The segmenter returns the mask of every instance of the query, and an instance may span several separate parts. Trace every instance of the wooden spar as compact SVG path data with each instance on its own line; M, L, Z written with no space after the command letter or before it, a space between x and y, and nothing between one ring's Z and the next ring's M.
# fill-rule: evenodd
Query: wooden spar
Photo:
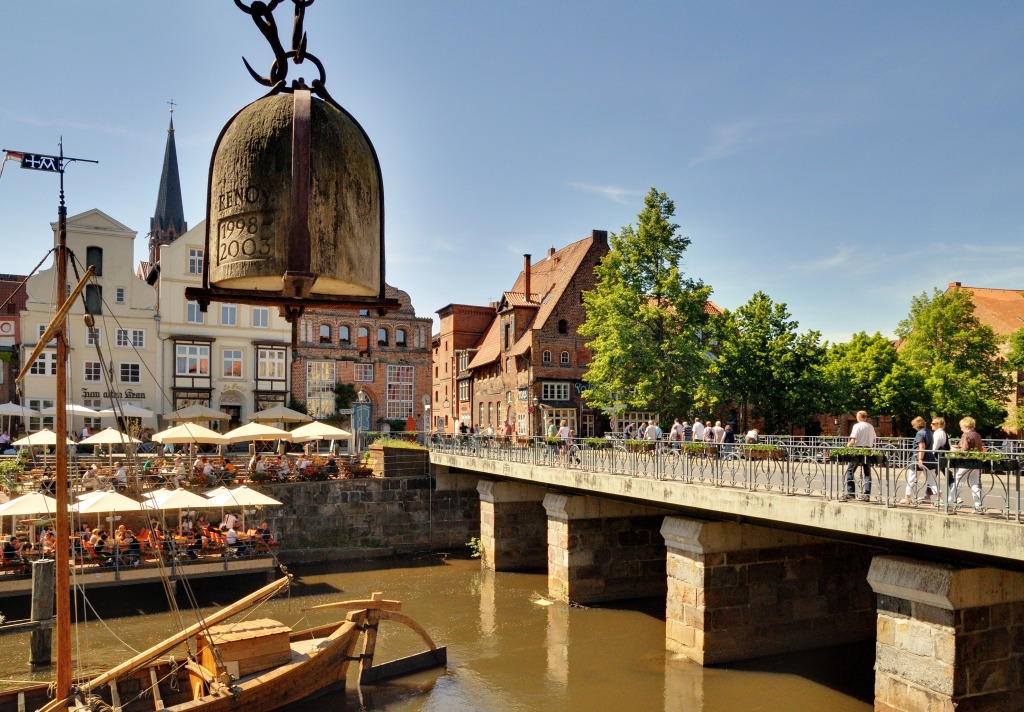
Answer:
M290 581L290 575L271 583L237 602L211 615L204 621L196 624L165 640L79 686L83 693L100 687L114 680L119 676L134 669L200 632L207 627L218 623L253 605L262 598L273 595L284 589ZM62 705L66 705L67 697L54 699L37 712L55 712L62 709Z
M354 610L363 609L372 609L388 611L397 611L401 609L401 602L396 600L372 599L365 600L352 600L322 604L303 609L305 611L325 610L338 608Z
M62 197L58 218L58 248L56 253L57 283L56 305L59 317L52 320L46 331L53 331L56 338L55 425L56 436L55 453L55 489L56 508L55 535L57 544L55 554L56 631L57 665L55 680L55 699L70 696L72 679L71 660L70 558L69 553L70 532L69 511L67 425L67 374L68 346L65 327L66 315L74 301L66 298L68 257L66 228L67 214L63 199L63 172L61 172Z
M57 312L40 338L36 346L25 362L16 379L17 383L23 382L27 372L39 355L53 338L58 329L58 325L62 325L68 313L94 273L94 267L90 266L78 284L72 291L64 303ZM57 393L57 399L66 394Z
M381 612L379 609L369 608L367 614L365 625L365 635L363 651L360 657L360 677L363 677L373 664L373 659ZM375 592L371 594L371 602L376 603L382 601L383 592Z

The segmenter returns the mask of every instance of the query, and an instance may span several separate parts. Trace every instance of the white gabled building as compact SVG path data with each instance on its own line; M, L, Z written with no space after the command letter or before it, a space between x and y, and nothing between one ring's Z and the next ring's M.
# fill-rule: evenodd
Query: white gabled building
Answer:
M67 219L67 243L74 264L68 267L68 280L72 288L89 265L94 267L95 275L69 312L66 331L69 350L66 401L98 410L113 407L113 398L160 413L166 405L161 396L158 339L156 332L157 292L133 271L135 232L96 208ZM26 307L21 313L21 362L25 363L55 312L56 265L52 266L28 279ZM56 401L56 344L54 340L32 366L24 381L23 403L35 409L51 407ZM69 414L68 427L78 433L85 424L95 429L101 422ZM53 426L53 416L29 421L29 431ZM89 334L85 322L86 311L94 317L94 331ZM56 245L56 223L52 223L54 239Z
M159 319L160 359L164 366L163 384L172 401L172 410L199 403L223 410L232 415L232 421L220 424L223 429L240 425L255 411L279 404L287 405L289 396L289 359L291 327L275 309L239 304L211 303L206 314L200 312L198 304L185 298L185 288L201 286L203 261L205 257L205 220L172 241L159 246L157 264L149 266L149 280L157 285L159 293Z

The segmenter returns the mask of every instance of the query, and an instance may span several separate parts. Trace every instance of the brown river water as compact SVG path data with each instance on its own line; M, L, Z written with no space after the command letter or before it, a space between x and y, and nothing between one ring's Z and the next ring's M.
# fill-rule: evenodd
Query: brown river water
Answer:
M664 650L664 601L638 601L606 607L572 607L559 603L543 606L547 578L542 574L484 572L477 561L430 556L343 567L295 567L296 582L289 597L268 602L253 617L270 617L299 628L336 620L337 612L303 613L303 608L329 601L368 597L374 590L403 602L403 612L425 627L438 645L447 645L449 667L358 690L352 674L346 691L296 705L296 711L352 710L425 711L472 710L503 712L628 710L677 712L788 711L866 712L872 708L873 645L843 646L707 669L669 655ZM102 619L77 626L73 640L75 660L90 660L95 667L108 667L196 620L185 607L186 591L180 591L181 617L169 612L161 587L93 589L89 596ZM28 634L3 637L0 647L0 678L7 680L47 679L48 672L30 673L28 666ZM196 580L191 589L200 604L210 607L230 603L261 584L250 577L233 580ZM402 626L382 623L375 661L382 662L420 651L419 639ZM9 619L27 617L27 603L4 599L0 606Z

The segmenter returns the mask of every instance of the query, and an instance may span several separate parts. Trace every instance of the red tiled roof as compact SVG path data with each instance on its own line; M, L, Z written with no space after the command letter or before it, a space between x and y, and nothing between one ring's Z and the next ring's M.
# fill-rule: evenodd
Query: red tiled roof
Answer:
M954 283L949 286L947 292L951 289L960 289L972 292L972 301L975 307L975 315L982 323L991 327L996 334L1003 335L1012 334L1024 327L1024 292L1018 289L1001 289L970 287Z
M499 320L495 318L491 322L488 328L476 346L477 352L468 365L468 369L472 369L493 362L498 358L500 352L499 329Z
M541 295L536 293L531 293L528 298L524 293L507 291L503 293L503 301L511 306L539 306L541 299Z

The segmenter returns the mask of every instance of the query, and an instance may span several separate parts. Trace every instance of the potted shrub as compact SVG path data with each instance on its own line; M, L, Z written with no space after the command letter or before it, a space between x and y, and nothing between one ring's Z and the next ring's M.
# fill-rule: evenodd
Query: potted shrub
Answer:
M840 462L847 463L854 462L881 465L885 463L885 454L879 450L868 448L857 448L845 447L832 450L828 453L828 459L835 462Z
M742 449L743 457L749 460L781 460L783 453L779 446L768 444L745 444Z
M940 465L951 468L984 469L993 472L1013 472L1020 469L1020 462L997 452L975 451L953 451L940 452Z

